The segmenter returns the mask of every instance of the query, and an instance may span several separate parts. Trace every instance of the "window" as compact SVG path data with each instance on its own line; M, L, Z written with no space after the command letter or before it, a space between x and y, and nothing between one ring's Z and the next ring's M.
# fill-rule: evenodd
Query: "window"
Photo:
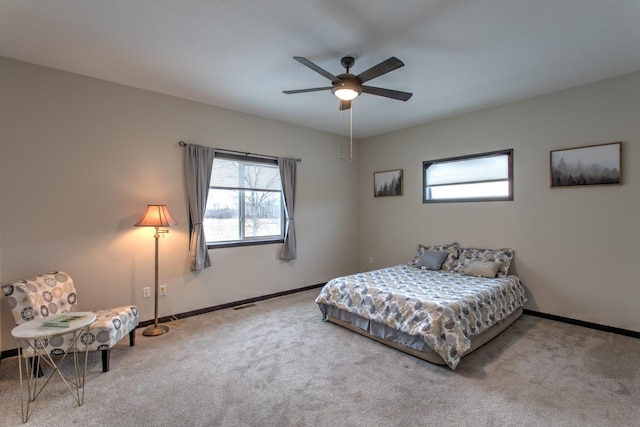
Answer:
M424 178L424 184L423 203L474 201L502 201L513 200L513 170L512 165L513 149L505 150L466 156L444 159L423 162Z
M284 242L284 221L285 217L280 174L276 160L220 153L215 154L203 226L208 247L215 247Z

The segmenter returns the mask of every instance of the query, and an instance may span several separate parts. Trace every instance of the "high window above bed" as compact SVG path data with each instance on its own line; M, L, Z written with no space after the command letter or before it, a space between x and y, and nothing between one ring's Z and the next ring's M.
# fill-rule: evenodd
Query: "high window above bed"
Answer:
M423 203L434 203L472 201L506 201L513 200L513 149L509 149L472 155L433 160L423 162Z

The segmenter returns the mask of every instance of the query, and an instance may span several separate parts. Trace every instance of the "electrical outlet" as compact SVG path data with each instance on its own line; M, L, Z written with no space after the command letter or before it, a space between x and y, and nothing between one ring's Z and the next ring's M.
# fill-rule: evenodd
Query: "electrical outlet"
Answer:
M167 285L160 285L159 288L159 295L162 296L166 296L167 292Z
M143 290L143 298L150 298L150 287L144 287Z
M369 258L369 263L372 264L374 263L374 258L375 257L371 256Z

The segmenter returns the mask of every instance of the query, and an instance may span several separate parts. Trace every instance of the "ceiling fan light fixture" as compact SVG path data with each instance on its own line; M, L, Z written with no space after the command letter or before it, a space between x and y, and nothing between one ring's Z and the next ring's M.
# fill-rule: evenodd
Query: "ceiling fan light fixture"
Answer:
M354 99L361 94L361 88L357 85L350 82L341 82L332 88L332 92L336 97L340 99L345 101L349 101Z

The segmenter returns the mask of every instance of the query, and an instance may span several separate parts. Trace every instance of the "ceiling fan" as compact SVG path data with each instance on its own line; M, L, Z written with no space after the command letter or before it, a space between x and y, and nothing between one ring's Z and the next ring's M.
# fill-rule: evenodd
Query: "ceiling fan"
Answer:
M349 73L355 62L354 58L350 56L346 56L341 59L341 64L347 71L337 76L332 74L303 57L292 57L297 61L327 78L331 81L332 86L282 91L286 94L292 94L327 90L331 90L334 95L340 99L340 110L350 109L352 100L362 93L366 93L398 100L406 101L412 97L412 93L364 85L363 84L375 78L390 72L403 66L403 62L396 58L392 57L380 63L357 75Z

